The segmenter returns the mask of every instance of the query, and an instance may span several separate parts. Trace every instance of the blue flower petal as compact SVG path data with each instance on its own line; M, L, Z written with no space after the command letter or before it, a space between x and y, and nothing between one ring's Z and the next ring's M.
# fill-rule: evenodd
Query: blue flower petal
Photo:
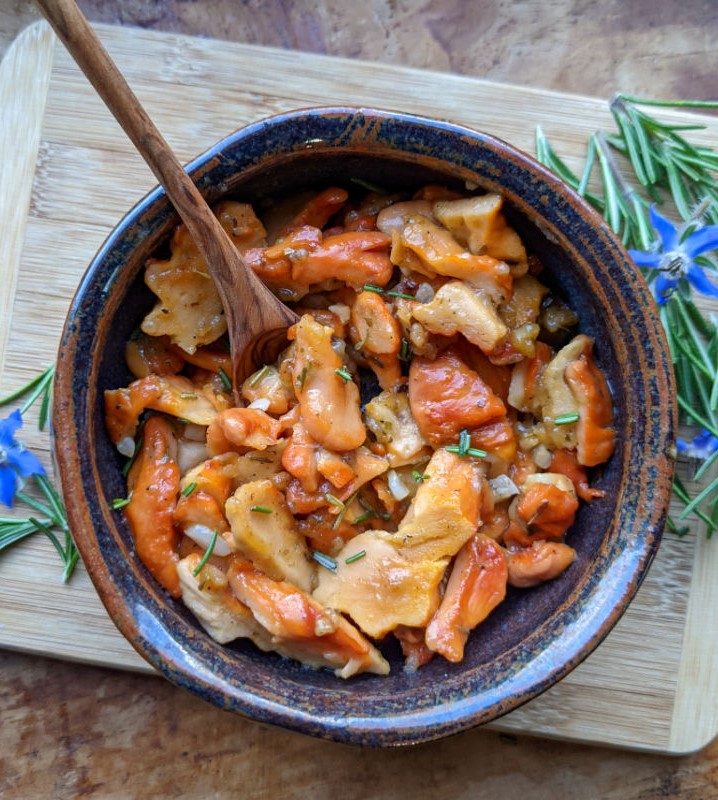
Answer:
M658 305L664 305L670 297L671 292L678 282L678 279L672 279L667 277L666 273L660 272L653 285L656 299Z
M686 276L691 285L703 294L714 297L718 297L718 286L710 280L702 269L697 264L692 264L689 269Z
M676 250L678 246L678 235L676 227L672 222L658 212L655 205L652 205L649 212L651 223L656 232L658 233L661 240L663 252L670 252Z
M680 246L684 253L692 259L696 256L708 251L718 248L718 226L713 225L700 228L690 235L687 238Z
M0 444L5 450L16 446L15 437L15 433L22 425L22 417L19 410L15 410L6 418L0 421Z
M31 475L38 474L44 475L45 471L44 467L37 457L31 451L15 448L7 451L6 456L8 462L13 465L22 478L26 478Z
M653 253L635 250L627 250L630 256L638 267L645 267L656 268L660 265L661 257L661 253Z
M0 502L9 508L12 508L16 488L17 478L13 469L8 466L0 466Z

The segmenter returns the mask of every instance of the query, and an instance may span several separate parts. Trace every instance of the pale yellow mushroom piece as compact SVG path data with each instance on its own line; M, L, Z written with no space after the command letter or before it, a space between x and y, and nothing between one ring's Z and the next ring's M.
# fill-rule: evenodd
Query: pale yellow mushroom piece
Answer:
M412 310L412 316L429 332L449 337L459 333L487 354L492 352L508 333L508 328L501 319L491 298L486 292L475 290L464 281L450 281L439 288L430 303L415 306Z
M230 543L232 550L250 561L271 579L288 581L308 593L313 588L315 569L304 537L294 529L294 519L287 507L285 497L268 478L240 486L225 504L225 513L231 528Z
M463 247L446 228L423 216L419 215L408 220L403 228L393 230L391 258L393 263L429 276L441 275L460 279L486 291L497 300L511 297L512 278L508 264L488 255L475 255Z
M336 556L336 573L320 568L318 586L313 595L320 603L348 614L363 632L373 637L381 637L398 626L421 627L427 625L440 603L440 583L450 560L475 533L478 527L483 483L480 466L472 459L462 459L444 449L436 451L425 470L429 478L420 485L409 511L395 533L383 531L367 531L351 539Z
M236 598L231 590L225 573L213 564L206 564L195 577L193 573L200 561L200 555L193 553L180 561L177 568L183 601L213 639L222 644L230 642L238 638L249 638L261 649L267 651L273 649L271 637L267 632L255 619L251 611Z
M168 335L174 344L191 354L200 346L212 343L225 333L227 327L222 304L205 262L184 225L179 225L170 243L171 256L168 260L148 259L145 270L145 283L160 300L143 321L141 327L144 332L152 336ZM250 205L226 200L215 208L215 214L239 250L264 244L266 232Z
M500 194L489 193L481 196L451 200L436 201L433 206L433 213L437 220L452 233L457 240L474 254L486 254L512 265L512 272L515 277L525 274L528 266L526 250L515 230L508 225L502 211L503 199Z
M412 414L407 392L401 386L380 393L365 405L365 423L380 443L386 447L388 465L393 468L414 463L427 451L427 442L423 437Z

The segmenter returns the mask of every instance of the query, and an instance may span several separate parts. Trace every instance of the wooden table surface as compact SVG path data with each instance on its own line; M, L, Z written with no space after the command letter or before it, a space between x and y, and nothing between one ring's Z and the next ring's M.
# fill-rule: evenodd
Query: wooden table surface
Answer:
M503 800L580 798L586 800L673 798L691 800L718 798L718 740L698 754L673 758L520 737L480 729L436 744L400 751L361 751L267 728L224 713L156 678L0 651L0 798L169 798L185 796L263 798L398 798L455 800L499 794ZM718 5L710 0L600 0L473 0L241 0L82 0L81 5L91 20L448 71L505 82L605 97L618 90L644 96L717 100L718 48ZM0 56L21 29L38 17L28 0L2 0L0 7Z

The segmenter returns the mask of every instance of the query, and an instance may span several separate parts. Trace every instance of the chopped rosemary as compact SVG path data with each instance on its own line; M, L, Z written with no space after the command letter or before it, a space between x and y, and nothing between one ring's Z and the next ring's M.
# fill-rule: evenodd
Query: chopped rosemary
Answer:
M197 483L193 481L184 488L181 493L183 496L188 497L192 494L197 487Z
M208 561L212 554L215 547L218 536L218 529L215 529L212 534L209 544L204 554L192 572L193 577L197 576Z
M423 482L429 480L430 476L428 474L419 472L418 470L414 469L411 473L412 478L418 483Z
M345 383L354 380L351 374L345 367L340 369L335 369L335 373L344 380Z
M325 498L329 503L341 509L345 509L345 504L337 497L330 493L326 493Z
M387 512L377 512L363 497L359 497L358 501L361 507L365 509L365 511L370 512L372 515L380 517L382 520L387 521L391 518L391 514Z
M261 369L256 372L250 379L248 385L251 389L252 388L259 384L266 375L269 370L269 365L264 365Z
M384 195L388 194L387 190L377 185L365 180L358 178L351 178L350 181L360 187L377 194Z
M554 420L554 424L558 426L572 424L580 420L580 416L578 413L568 413L557 416Z
M384 293L384 288L371 284L366 284L363 286L363 290L380 294Z
M273 513L272 509L262 506L255 505L250 507L250 511L256 513L267 514L271 514Z
M218 371L219 376L225 390L227 391L231 391L233 387L232 382L227 374L221 366Z
M136 441L134 450L132 456L127 460L122 469L123 476L127 476L142 447L143 443L143 436L140 436Z
M11 394L0 399L0 406L6 405L30 393L21 410L21 414L25 413L42 393L47 391L54 375L54 366L51 366L22 387Z
M385 293L389 297L394 297L414 301L416 300L416 297L401 292L393 291L389 291Z
M459 446L452 445L445 447L445 450L451 453L458 454L460 458L467 455L476 458L483 459L487 457L487 452L481 449L469 447L464 453L461 452Z
M367 510L351 522L353 525L362 523L367 519L377 515L375 513L373 510Z
M111 505L112 510L119 510L127 506L130 502L131 496L126 497L128 498L116 498L112 500Z
M402 338L400 351L398 357L402 361L408 362L412 359L413 355L411 346L409 342L404 338Z
M467 429L462 429L459 435L458 453L459 457L464 457L468 451L471 446L471 438L469 433Z
M297 383L300 389L304 388L305 383L309 372L309 366L305 365L302 369L297 379Z
M358 493L358 489L341 505L343 505L332 526L332 529L335 530L340 526L349 508L354 501Z
M336 573L337 564L336 560L329 556L316 550L312 550L312 558L318 563L322 566L331 571Z
M346 564L350 564L355 562L365 557L366 555L366 550L362 550L346 558L345 561Z

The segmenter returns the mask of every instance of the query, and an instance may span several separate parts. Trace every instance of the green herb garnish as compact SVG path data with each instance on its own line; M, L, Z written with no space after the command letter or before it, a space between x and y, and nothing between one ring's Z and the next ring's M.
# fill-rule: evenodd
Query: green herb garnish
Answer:
M337 564L336 560L329 556L316 550L312 550L312 558L318 563L327 569L335 573L337 569Z
M212 534L209 544L204 554L192 572L193 577L196 577L207 563L212 554L216 544L218 536L218 531L216 528Z
M269 370L269 365L264 365L261 369L256 372L250 379L248 385L251 388L255 387L266 375Z
M580 420L580 415L577 413L568 413L561 415L557 416L554 420L554 424L558 426L572 424Z
M220 367L218 373L219 376L224 388L228 392L232 390L233 386L232 382L227 374L224 369Z

